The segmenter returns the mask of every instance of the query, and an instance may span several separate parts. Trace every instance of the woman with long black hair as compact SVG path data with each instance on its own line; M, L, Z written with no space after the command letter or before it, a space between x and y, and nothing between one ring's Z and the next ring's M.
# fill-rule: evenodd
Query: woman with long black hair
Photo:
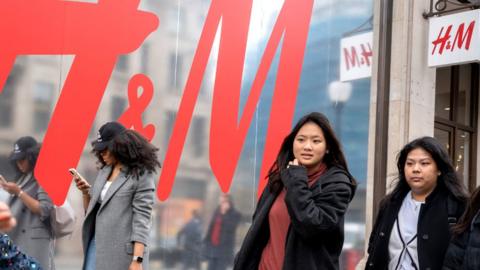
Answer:
M92 187L87 181L76 176L75 180L78 188L83 194L86 217L83 225L82 236L85 257L83 269L88 270L105 270L118 269L139 270L148 269L148 242L151 224L152 209L154 201L154 171L160 167L156 153L158 149L147 141L142 135L135 131L127 129L117 122L108 122L100 128L97 140L92 143L93 151L101 165L101 169Z
M384 270L413 269L441 269L444 256L448 246L451 235L451 227L456 223L463 212L465 206L466 192L462 182L457 176L447 152L437 140L431 137L423 137L412 141L403 147L398 156L397 164L398 174L398 179L392 192L383 199L369 240L366 269Z
M353 197L356 186L356 182L349 172L345 158L340 145L326 117L322 113L314 112L302 117L284 140L276 160L270 169L268 177L268 185L263 192L253 216L253 221L235 261L234 270L274 270L281 269L285 270L300 269L318 270L339 269L339 258L343 243L344 235L344 216L348 206Z

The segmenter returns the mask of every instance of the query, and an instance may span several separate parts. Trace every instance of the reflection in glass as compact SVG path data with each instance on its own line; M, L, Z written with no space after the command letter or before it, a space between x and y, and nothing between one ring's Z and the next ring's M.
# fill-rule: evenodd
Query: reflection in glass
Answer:
M3 91L0 95L0 127L7 128L11 126L13 121L13 116L15 92L16 81L17 75L14 70L10 76L8 77Z
M346 217L344 251L342 258L342 269L351 269L363 254L364 244L365 202L370 93L370 79L352 81L351 99L342 108L342 120L334 120L335 113L328 96L328 83L339 79L339 41L343 34L356 28L370 18L372 13L372 0L345 0L340 2L330 1L316 1L310 26L293 122L309 111L322 111L341 130L342 142L351 172L359 182L358 190ZM122 114L128 104L126 98L130 74L147 73L154 84L155 95L142 117L144 124L151 123L155 125L156 132L152 142L165 154L176 119L182 93L211 1L188 1L188 5L182 1L144 1L140 2L143 10L150 10L160 18L160 26L135 53L119 56L90 133L90 140L96 136L96 126L115 119ZM164 202L155 201L154 218L150 246L151 254L150 269L178 269L182 267L180 249L176 241L177 234L184 225L192 219L192 210L199 210L203 238L207 230L208 222L214 214L221 191L208 163L208 140L212 91L215 78L217 54L214 47L202 83L202 90L189 127L188 139L181 157L171 198ZM6 87L0 95L0 126L12 131L8 138L24 135L26 131L42 131L34 134L40 142L55 104L57 85L62 85L70 69L66 56L62 56L64 62L57 66L56 57L49 61L28 61L24 63L25 72L12 71ZM245 218L240 221L236 237L235 250L239 247L248 227L257 198L260 165L262 161L274 87L277 80L277 70L281 45L271 67L248 135L246 139L230 192L234 197L235 205ZM245 101L283 1L272 1L254 0L251 22L243 75L241 100ZM77 229L71 239L59 239L56 260L59 269L79 269L81 262L81 230ZM77 169L87 177L94 177L96 170L95 158L90 155L90 146L87 142ZM70 192L69 199L76 210L81 209L82 197ZM27 111L26 117L17 117L17 107ZM19 95L34 99L34 104L26 103ZM0 169L7 166L5 158L0 158ZM0 153L4 157L8 154L9 148ZM49 80L36 82L37 78L49 78ZM242 102L239 111L240 116L244 107ZM17 88L27 95L17 94ZM24 122L30 124L25 130ZM225 142L225 147L229 147L229 142Z
M125 72L128 70L129 62L128 64L129 58L127 55L120 55L118 58L116 66L117 71Z
M461 131L457 131L456 136L456 144L455 148L454 161L455 169L462 178L466 186L468 187L470 174L469 175L470 153L471 141L471 137L469 132Z
M125 98L118 96L114 96L112 97L111 110L111 119L114 120L118 119L124 112L127 105L127 102Z
M471 78L472 70L471 65L460 65L459 68L459 89L457 105L457 122L465 125L470 126L471 124L471 100L472 100L471 96L472 90L471 92L472 83Z
M450 155L451 153L451 149L450 145L451 139L451 133L449 130L445 130L437 127L434 130L434 136L445 148Z
M436 72L436 82L435 111L435 115L444 119L450 120L451 118L451 92L451 68L447 67L445 68L438 68Z
M46 130L49 121L53 103L54 85L49 82L37 81L39 82L35 82L33 90L33 98L34 102L33 104L34 132L42 132Z

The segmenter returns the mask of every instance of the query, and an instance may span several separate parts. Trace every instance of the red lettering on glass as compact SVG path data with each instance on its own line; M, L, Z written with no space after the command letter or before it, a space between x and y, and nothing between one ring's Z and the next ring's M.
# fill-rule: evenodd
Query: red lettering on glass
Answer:
M361 63L366 65L368 66L372 65L371 64L370 58L372 57L372 51L370 43L367 43L368 48L364 46L366 45L364 44L360 44L361 48L362 54L361 52L362 58L362 59Z
M348 51L348 48L343 48L344 56L344 60L346 65L347 71L351 69L356 67L361 68L359 67L365 66L369 67L371 64L372 51L370 43L363 44L363 43L359 45L360 55L357 52L357 47L353 46L352 45Z
M49 193L55 204L63 204L72 179L67 170L77 165L90 129L118 56L136 50L150 33L158 27L158 19L154 14L138 10L139 0L100 0L98 4L65 1L37 0L1 0L0 5L0 32L5 42L0 42L0 89L2 89L17 56L37 54L48 55L75 55L74 61L71 67L47 130L35 172L36 177L43 188Z
M273 163L284 136L289 131L293 117L297 93L313 4L313 0L285 0L274 27L258 70L242 114L239 119L239 102L246 47L252 4L252 0L213 0L210 7L187 81L174 128L171 135L157 192L161 200L167 199L172 189L176 172L197 97L216 33L221 21L220 45L219 49L211 117L210 144L210 164L221 188L225 193L229 189L252 118L271 64L278 46L283 37L282 47L274 92L261 172L258 193L262 190L267 182L265 178L268 169Z
M36 177L57 205L62 204L67 194L71 178L68 173L68 168L76 166L118 55L130 53L139 47L144 40L158 25L158 19L154 14L138 11L139 0L100 0L98 4L58 1L3 0L0 4L0 32L9 40L0 44L0 89L2 88L17 56L33 54L75 54L75 58L48 127L35 172ZM168 148L158 188L159 199L166 200L170 194L196 100L216 32L221 20L222 26L212 109L212 117L210 135L210 164L222 190L228 191L260 94L276 51L282 40L282 47L274 92L258 192L262 190L266 183L267 170L273 162L283 138L291 127L313 4L313 0L286 0L278 16L242 114L239 119L239 102L251 10L253 0L213 0L206 21L194 58ZM149 95L139 97L136 91L139 85L149 90L150 80L143 76L134 76L130 82L129 95L130 103L137 99L149 100ZM150 126L142 128L138 113L131 115L127 112L119 120L136 128L148 136L153 132ZM82 125L78 125L78 119L82 119Z
M142 120L142 114L152 99L153 97L153 84L150 79L146 76L142 74L138 74L133 76L129 82L128 89L128 96L130 107L120 117L118 121L122 123L129 128L133 128L144 136L150 141L151 141L155 133L155 127L153 124L149 124L144 127ZM140 94L140 88L142 89L141 94Z
M360 60L356 50L355 46L351 46L350 50L347 49L349 48L343 48L344 52L344 59L346 64L347 70L350 70L352 68L360 65Z

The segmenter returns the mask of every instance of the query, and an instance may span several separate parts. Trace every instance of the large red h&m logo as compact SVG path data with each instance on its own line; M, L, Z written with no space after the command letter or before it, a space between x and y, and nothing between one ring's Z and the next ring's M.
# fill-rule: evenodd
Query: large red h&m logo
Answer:
M0 43L0 87L3 86L17 55L38 54L74 54L75 58L47 131L35 174L40 183L51 196L56 204L61 204L66 196L71 179L67 169L76 165L118 55L131 52L140 46L143 41L158 25L158 20L154 14L138 11L139 0L99 0L99 4L93 4L44 0L5 0L0 3L0 32L8 42ZM223 191L228 191L258 99L277 48L283 38L282 46L261 172L262 180L273 161L284 136L290 128L293 115L313 3L313 0L285 0L269 40L242 115L238 117L241 84L252 4L252 0L212 0L210 8L194 58L166 155L158 189L159 198L164 201L170 194L191 118L216 32L222 22L220 43L212 108L210 138L210 162L214 173ZM81 119L87 125L78 125L77 119ZM265 179L260 184L259 191L265 186ZM223 144L230 141L228 149ZM121 119L131 119L130 115ZM77 104L83 104L79 110Z
M451 32L453 28L452 24L448 25L444 34L444 25L440 30L440 31L436 40L432 41L432 43L434 46L432 50L431 55L437 54L442 55L445 50L452 52L456 50L464 50L468 51L470 48L471 41L475 25L475 20L471 21L466 30L464 30L465 26L465 23L461 23L456 30L453 41L452 38ZM436 50L438 46L438 51Z

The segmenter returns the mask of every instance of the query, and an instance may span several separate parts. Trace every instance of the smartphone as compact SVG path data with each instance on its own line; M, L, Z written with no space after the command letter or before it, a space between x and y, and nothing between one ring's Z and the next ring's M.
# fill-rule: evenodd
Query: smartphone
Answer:
M80 179L80 180L85 182L90 186L83 176L74 168L70 168L69 171L72 175Z

